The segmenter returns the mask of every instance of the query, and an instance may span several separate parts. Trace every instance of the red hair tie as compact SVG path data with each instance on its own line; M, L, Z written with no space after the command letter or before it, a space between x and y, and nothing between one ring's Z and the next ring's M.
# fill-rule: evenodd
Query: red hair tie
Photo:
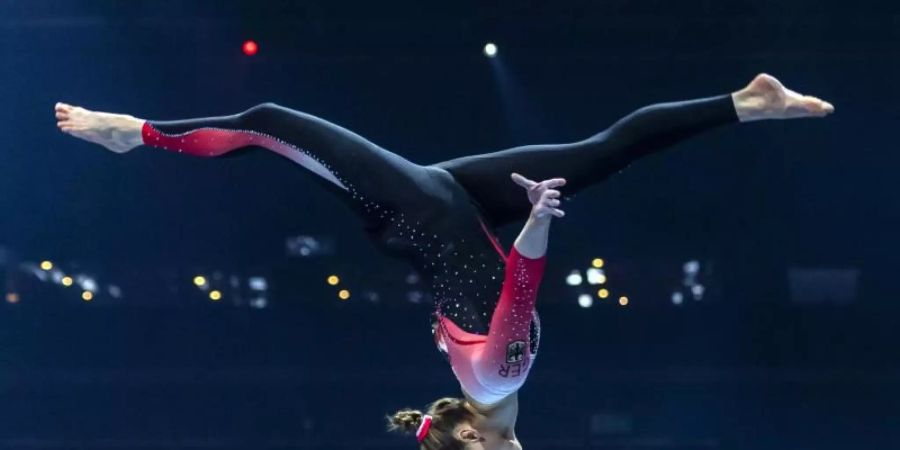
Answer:
M432 416L428 415L425 415L422 422L419 427L416 433L416 436L419 443L423 441L429 430L432 423Z

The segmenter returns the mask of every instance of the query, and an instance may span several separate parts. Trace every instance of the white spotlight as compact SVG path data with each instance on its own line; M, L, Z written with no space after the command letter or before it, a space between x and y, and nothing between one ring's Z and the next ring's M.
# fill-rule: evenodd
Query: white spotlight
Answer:
M695 275L699 272L700 266L699 261L695 260L691 260L684 263L683 268L685 274L691 276Z
M411 291L407 292L407 298L411 303L415 303L416 304L420 303L424 300L425 296L423 292L422 291L414 290L416 291Z
M583 280L581 275L578 270L573 270L566 278L566 283L571 286L576 286L581 285Z
M258 291L266 291L268 286L266 279L263 277L250 277L248 281L249 286L251 290Z
M681 305L683 302L683 294L677 291L672 294L671 300L673 304L677 305Z
M704 286L700 284L695 284L697 285L692 286L691 290L694 298L696 300L701 300L705 291L705 290Z
M484 54L488 57L492 57L496 56L498 50L497 46L493 43L487 43L484 47Z
M581 294L578 298L578 303L581 307L586 308L587 308L591 307L593 303L593 299L591 295L585 294Z
M94 279L84 275L80 275L76 278L79 283L82 289L86 291L96 292L98 288L95 280Z
M586 269L587 280L589 284L594 285L604 284L606 281L606 277L602 269L592 268Z
M57 284L61 284L63 279L65 275L60 270L54 269L51 272L51 278L53 282Z
M121 298L122 294L121 288L115 285L109 285L108 288L109 295L114 298Z
M31 266L26 268L31 271L33 275L43 282L47 281L49 277L48 272L42 269L37 266Z

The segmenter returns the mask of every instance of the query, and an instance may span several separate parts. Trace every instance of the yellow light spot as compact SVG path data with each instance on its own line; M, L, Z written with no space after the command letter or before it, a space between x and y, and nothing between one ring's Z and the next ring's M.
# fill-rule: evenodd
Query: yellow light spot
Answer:
M622 306L627 306L629 302L629 299L625 296L623 296L619 298L619 304Z
M62 284L67 287L71 286L73 284L73 280L72 277L68 276L64 276L61 281Z
M46 261L42 261L40 264L41 269L48 271L52 269L53 267L53 263L50 261L44 260Z
M340 281L339 277L336 275L330 275L327 279L327 283L332 286L333 286L337 285Z
M213 301L218 301L222 298L222 294L219 290L214 290L209 293L209 298Z
M93 293L90 291L84 291L81 296L82 298L85 302L89 302L93 300Z
M604 299L608 297L609 296L609 292L606 288L598 290L597 294L599 298Z
M18 303L20 299L18 294L14 292L7 293L6 300L9 303L14 304Z
M194 277L193 282L196 286L200 287L206 285L207 281L205 277L201 275L198 275Z
M596 258L592 260L592 266L595 268L601 268L603 267L605 263L603 259L601 258Z
M345 289L340 291L339 291L338 295L341 300L346 300L350 298L350 291Z
M597 282L600 284L604 284L607 282L607 278L605 274L599 274L597 278Z

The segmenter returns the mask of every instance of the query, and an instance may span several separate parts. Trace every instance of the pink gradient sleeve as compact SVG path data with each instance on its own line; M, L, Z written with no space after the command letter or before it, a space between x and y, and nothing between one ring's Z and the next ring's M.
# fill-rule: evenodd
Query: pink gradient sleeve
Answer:
M535 259L524 257L514 247L507 258L505 277L500 298L493 313L488 337L465 332L447 318L442 318L441 323L443 335L453 370L466 394L479 403L486 405L494 404L518 390L524 383L531 368L533 356L530 351L530 328L539 285L542 278L546 262L546 256Z

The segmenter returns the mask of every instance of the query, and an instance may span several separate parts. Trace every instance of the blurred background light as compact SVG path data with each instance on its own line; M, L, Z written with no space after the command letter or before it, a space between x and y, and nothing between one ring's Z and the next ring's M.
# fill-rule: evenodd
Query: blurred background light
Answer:
M694 275L698 273L700 266L699 261L695 260L690 260L684 263L683 268L684 273L690 275Z
M486 56L491 57L491 58L496 56L498 51L498 50L497 46L493 43L488 42L490 43L485 44L483 51Z
M578 298L578 304L583 308L588 308L592 306L593 304L593 297L587 294L581 294Z
M248 40L243 43L242 48L243 53L248 56L252 56L257 54L258 50L258 44L252 40Z
M588 283L592 285L597 285L606 283L607 279L605 273L600 269L592 267L586 270L586 275Z
M107 291L111 297L116 298L121 298L122 296L122 291L120 287L116 285L110 285L107 287Z
M694 299L698 301L701 300L704 294L705 290L704 286L700 284L696 284L691 287L691 291L694 298Z
M83 275L77 275L76 279L83 290L94 292L98 290L97 282L91 277Z
M250 303L249 303L252 308L261 309L265 308L268 304L267 299L263 297L257 297L259 298L254 298L250 300Z
M249 289L256 291L265 291L268 289L268 285L267 280L263 277L251 277L248 281Z
M566 278L566 283L570 286L577 286L582 284L583 280L582 276L578 270L572 270Z

